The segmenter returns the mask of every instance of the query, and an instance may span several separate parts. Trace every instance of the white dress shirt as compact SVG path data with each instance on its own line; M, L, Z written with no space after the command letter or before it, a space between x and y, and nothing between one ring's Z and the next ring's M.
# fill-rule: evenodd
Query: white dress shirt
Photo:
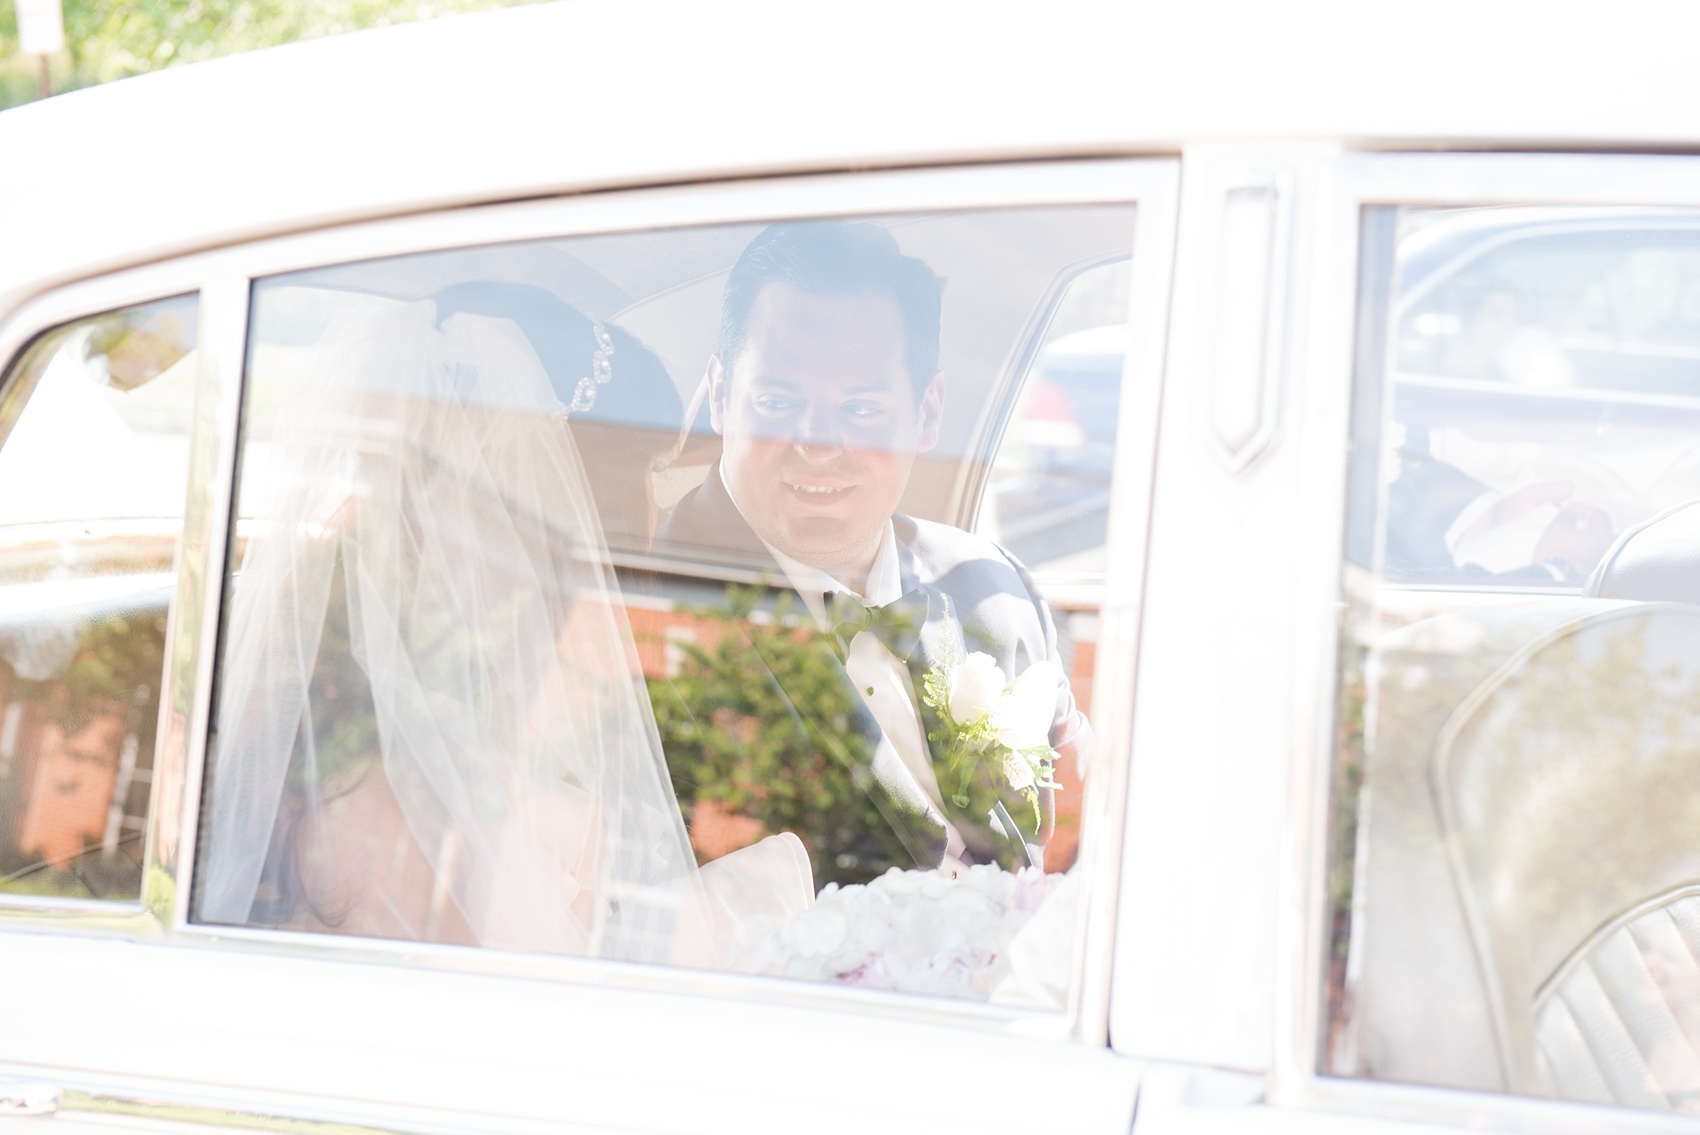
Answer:
M911 678L905 662L894 655L874 633L865 630L857 633L847 646L846 670L888 742L942 817L945 812ZM829 631L825 595L836 592L856 595L868 607L882 607L901 598L903 593L894 528L888 519L880 548L868 576L865 592L861 594L820 569L797 561L769 545L765 545L821 628ZM960 857L965 844L955 828L947 823L947 855Z

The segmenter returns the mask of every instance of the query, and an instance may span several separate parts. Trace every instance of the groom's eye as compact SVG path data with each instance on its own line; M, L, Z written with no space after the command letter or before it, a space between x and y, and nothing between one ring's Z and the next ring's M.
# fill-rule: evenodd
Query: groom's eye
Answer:
M878 420L887 412L884 405L878 403L857 401L844 404L841 408L841 413L852 420L857 422L864 423Z
M776 394L757 394L754 399L754 408L763 416L775 418L788 416L797 412L801 405L800 400Z

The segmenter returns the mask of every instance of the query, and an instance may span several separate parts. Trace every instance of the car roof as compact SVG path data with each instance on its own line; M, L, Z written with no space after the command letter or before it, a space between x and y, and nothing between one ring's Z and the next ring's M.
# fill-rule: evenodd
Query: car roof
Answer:
M43 288L168 255L332 224L498 200L748 175L1030 158L1177 152L1187 144L1250 139L1312 140L1373 148L1700 148L1700 9L1667 0L1640 0L1604 10L1587 4L1439 0L1408 4L1305 0L1297 4L1000 3L995 0L690 0L572 0L354 33L170 69L0 112L0 319Z

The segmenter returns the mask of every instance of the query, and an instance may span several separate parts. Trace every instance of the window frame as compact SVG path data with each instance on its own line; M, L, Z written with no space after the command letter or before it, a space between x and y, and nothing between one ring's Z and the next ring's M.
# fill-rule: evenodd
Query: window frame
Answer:
M83 899L8 894L0 896L0 931L14 927L81 925L91 932L129 936L157 934L171 922L169 895L149 894L149 880L156 877L174 832L162 810L174 799L169 784L182 776L188 735L170 728L173 710L193 700L197 652L173 649L180 638L198 644L203 611L200 605L184 602L186 576L195 570L193 549L213 537L212 502L219 482L215 470L207 470L201 452L209 423L206 408L220 369L208 353L217 346L216 332L209 332L209 296L221 283L193 264L166 262L68 286L31 300L0 328L0 371L9 382L28 353L43 336L64 324L172 298L196 297L199 305L195 410L190 429L190 458L182 534L173 561L174 582L162 670L162 691L144 847L142 892L137 900Z
M1068 266L1068 274L1054 282L1035 318L1030 323L986 404L990 415L982 428L976 431L981 444L958 478L956 494L960 506L953 522L967 531L975 531L994 478L995 463L1009 435L1023 391L1034 378L1034 369L1050 331L1070 290L1083 276L1100 268L1126 261L1132 274L1132 254L1089 258ZM1108 573L1032 570L1036 585L1052 600L1062 600L1072 607L1102 606Z
M355 959L468 974L552 979L576 984L856 1011L933 1023L1104 1045L1130 724L1145 536L1178 170L1175 159L1127 158L792 177L610 192L452 210L339 226L192 255L57 289L24 305L0 330L0 358L7 358L52 324L171 294L201 294L201 347L188 513L178 564L147 850L144 902L96 912L0 898L0 932L9 927L153 937L217 949L321 959ZM533 239L783 218L959 209L1120 203L1137 206L1131 306L1135 343L1126 365L1111 521L1112 584L1106 594L1094 692L1102 782L1086 803L1079 869L1086 873L1074 990L1062 1017L930 998L581 959L528 957L493 951L191 923L188 906L233 507L251 282L260 277L380 257Z
M1309 445L1302 480L1309 515L1299 518L1309 533L1302 573L1307 629L1296 661L1293 688L1294 723L1286 863L1281 890L1281 934L1274 1057L1269 1084L1270 1102L1324 1112L1518 1132L1622 1131L1633 1134L1691 1129L1692 1121L1656 1112L1505 1094L1331 1076L1318 1069L1328 1022L1323 1002L1329 941L1327 888L1335 765L1335 730L1348 483L1351 465L1360 219L1364 209L1379 206L1700 206L1700 158L1674 155L1458 153L1347 155L1330 163L1324 258L1314 271L1311 327L1328 339L1327 361L1307 378L1314 425L1341 445Z

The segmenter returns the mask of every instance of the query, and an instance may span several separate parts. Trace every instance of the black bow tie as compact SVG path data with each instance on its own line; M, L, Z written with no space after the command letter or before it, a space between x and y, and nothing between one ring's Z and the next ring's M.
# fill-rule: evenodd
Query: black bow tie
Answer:
M896 657L906 663L914 653L928 610L926 592L917 589L884 606L868 607L855 596L844 592L827 592L823 597L827 622L834 648L841 662L847 659L850 642L858 632L869 631Z

